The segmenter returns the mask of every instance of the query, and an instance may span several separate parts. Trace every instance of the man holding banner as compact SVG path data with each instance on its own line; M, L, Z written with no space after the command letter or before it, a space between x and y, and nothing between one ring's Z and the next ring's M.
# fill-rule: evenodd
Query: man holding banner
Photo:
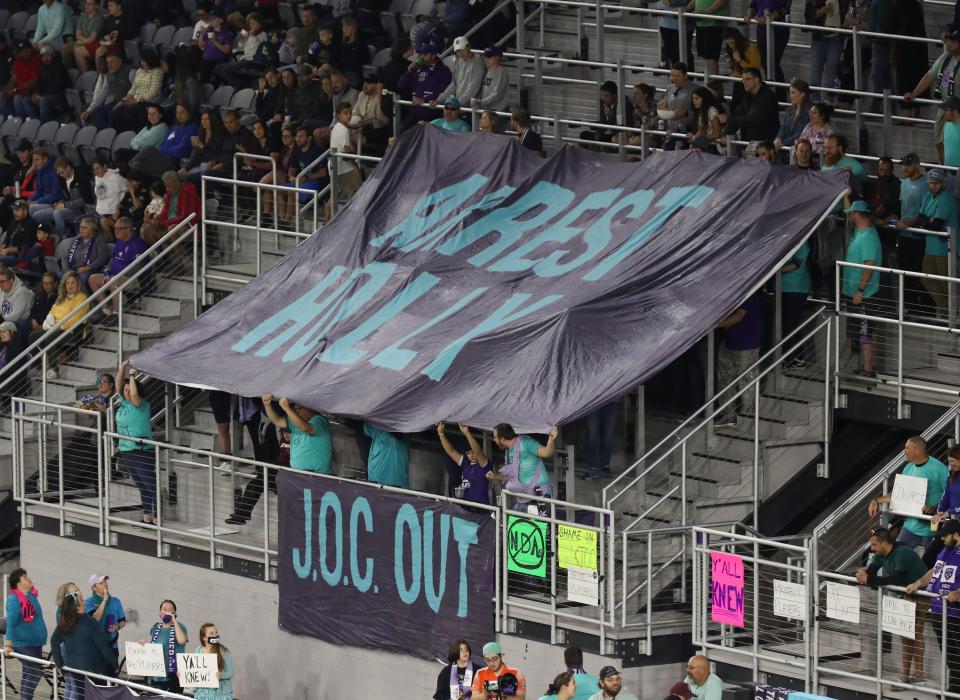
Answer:
M493 434L494 443L505 452L505 466L499 473L489 472L486 478L495 478L506 482L506 489L512 492L533 495L552 496L552 489L548 471L543 461L553 456L555 452L555 442L559 431L555 426L550 430L547 445L542 447L535 439L525 435L518 435L509 424L501 423L494 427Z
M279 415L273 407L273 395L267 394L262 397L265 412L269 420L280 430L291 430L290 468L297 469L328 475L332 473L332 437L329 423L325 417L305 406L292 403L285 397L279 399L280 408L284 411L285 416Z

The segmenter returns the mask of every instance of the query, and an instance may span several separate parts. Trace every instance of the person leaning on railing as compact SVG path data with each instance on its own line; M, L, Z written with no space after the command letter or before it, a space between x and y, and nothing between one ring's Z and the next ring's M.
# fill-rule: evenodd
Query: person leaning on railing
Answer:
M944 51L936 60L927 72L922 75L914 88L904 94L904 99L910 102L916 97L921 96L932 84L933 90L932 98L945 100L957 95L957 80L960 75L960 32L955 28L944 36ZM940 109L934 127L935 141L940 160L944 163L944 127L945 119L944 110ZM926 52L915 49L907 53L926 56Z
M82 595L77 591L66 594L60 608L59 618L50 639L52 657L58 668L62 669L67 666L78 671L84 671L106 676L115 676L119 666L107 637L102 631L99 624L84 612L84 603ZM64 700L79 700L83 698L84 675L80 673L65 672L65 685Z

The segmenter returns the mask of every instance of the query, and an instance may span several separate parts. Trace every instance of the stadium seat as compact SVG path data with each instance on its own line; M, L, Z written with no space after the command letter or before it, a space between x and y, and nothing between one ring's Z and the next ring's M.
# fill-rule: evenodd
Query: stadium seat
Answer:
M28 118L22 124L17 135L20 139L34 140L40 128L41 124L38 119Z
M182 44L190 44L193 39L193 26L189 26L185 27L182 27L176 31L169 43L175 48L179 47Z
M84 162L78 147L72 143L64 143L60 145L60 151L63 156L67 157L74 166L78 166Z
M92 125L81 127L74 137L73 143L78 146L88 145L92 145L97 133L97 128Z
M31 40L37 28L37 15L35 14L29 16L21 30L17 31L11 31L11 38L16 42L24 39Z
M117 152L121 149L129 149L132 141L136 134L136 132L130 131L125 131L117 134L111 146L111 158L115 158Z
M68 88L65 92L65 96L70 116L73 120L78 120L83 108L83 103L81 99L80 94L75 88Z
M297 27L299 24L298 20L292 6L288 3L281 3L276 7L281 20L282 25L285 27Z
M92 97L92 94L95 87L98 75L95 71L88 71L79 75L75 81L74 86L84 103L88 103Z
M116 136L116 130L112 128L108 128L97 132L92 147L96 157L108 159L112 158L112 146ZM81 148L81 154L86 152Z
M140 51L138 44L132 40L128 40L124 42L124 52L130 64L139 67Z
M73 144L74 140L79 128L75 123L65 123L60 125L53 140L57 144L61 146L65 144Z
M229 102L229 106L232 108L248 111L252 109L256 96L256 92L251 88L245 88L234 93Z
M385 48L375 54L372 63L373 67L379 70L381 69L389 63L391 55L391 48Z
M209 98L209 104L213 107L224 107L229 105L234 92L234 87L227 85L223 85L215 89Z
M209 83L204 83L203 87L205 92L204 93L204 104L209 105L211 97L214 91L214 86Z
M158 30L157 25L151 22L147 22L141 29L139 36L139 43L142 45L155 43L154 37Z
M52 142L48 142L40 145L40 147L47 152L51 163L55 162L56 158L60 157L60 152L58 146Z
M409 14L414 0L392 0L389 11L395 15Z
M18 139L17 135L22 123L22 118L15 116L9 116L0 127L0 140L2 140L5 155L9 158L13 157L13 149Z
M401 30L400 26L396 17L393 13L386 11L380 12L381 25L389 38L391 43L395 42L399 38ZM386 49L389 54L389 49Z
M11 43L13 43L15 33L22 32L30 15L25 11L21 11L13 14L8 17L6 24L4 28L8 34Z
M33 136L34 141L41 145L45 145L54 141L57 132L60 126L60 123L56 121L49 121L41 124L34 138Z
M70 84L73 85L76 81L79 76L80 72L77 68L73 68L68 69L68 74L70 78Z
M5 27L7 21L10 16L10 11L6 9L0 9L0 27Z
M156 30L156 31L150 42L154 45L166 44L170 44L174 41L174 36L178 29L173 25L165 25Z

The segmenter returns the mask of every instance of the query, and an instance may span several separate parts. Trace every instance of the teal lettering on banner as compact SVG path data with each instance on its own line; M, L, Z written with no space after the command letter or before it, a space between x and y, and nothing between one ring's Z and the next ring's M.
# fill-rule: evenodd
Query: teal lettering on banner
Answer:
M353 582L358 591L365 593L369 590L372 584L374 572L374 562L372 557L365 557L365 574L360 573L358 553L358 540L359 534L358 530L359 516L363 517L365 531L368 533L372 532L372 523L373 517L370 502L365 497L358 497L354 502L351 509L350 524L350 571Z
M395 580L400 599L407 605L413 604L419 596L421 587L422 565L423 554L420 523L415 509L409 504L403 504L398 511L395 524L394 557L394 568ZM410 586L406 584L404 566L404 530L409 530L410 536L410 559L411 569Z
M321 499L318 520L320 524L319 531L319 553L321 565L320 569L323 580L330 586L337 586L340 582L342 573L343 553L342 549L343 535L343 519L340 501L336 493L327 490ZM335 536L334 543L334 566L331 570L327 565L328 549L328 540L327 514L328 510L333 514Z

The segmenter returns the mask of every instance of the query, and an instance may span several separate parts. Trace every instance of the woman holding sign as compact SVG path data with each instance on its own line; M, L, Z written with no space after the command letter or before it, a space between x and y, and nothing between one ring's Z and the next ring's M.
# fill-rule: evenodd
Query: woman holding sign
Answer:
M213 623L204 623L200 628L199 634L201 643L197 648L195 654L215 654L217 658L217 678L219 682L219 688L195 688L194 693L195 700L232 700L232 679L234 671L231 654L226 646L221 644L218 630Z
M177 663L176 654L185 652L188 636L186 627L177 620L177 611L175 603L171 600L164 600L161 605L159 613L161 619L151 627L150 643L161 645L166 663L166 676L149 677L148 682L153 686L163 690L180 693L182 691L177 674ZM145 644L146 640L140 640L140 644Z
M108 639L102 632L98 623L84 613L82 594L77 590L66 593L61 605L58 623L50 639L50 644L53 658L58 667L68 666L79 671L85 671L107 676L114 676L118 669L118 663ZM68 672L65 679L64 700L84 700L84 675Z

